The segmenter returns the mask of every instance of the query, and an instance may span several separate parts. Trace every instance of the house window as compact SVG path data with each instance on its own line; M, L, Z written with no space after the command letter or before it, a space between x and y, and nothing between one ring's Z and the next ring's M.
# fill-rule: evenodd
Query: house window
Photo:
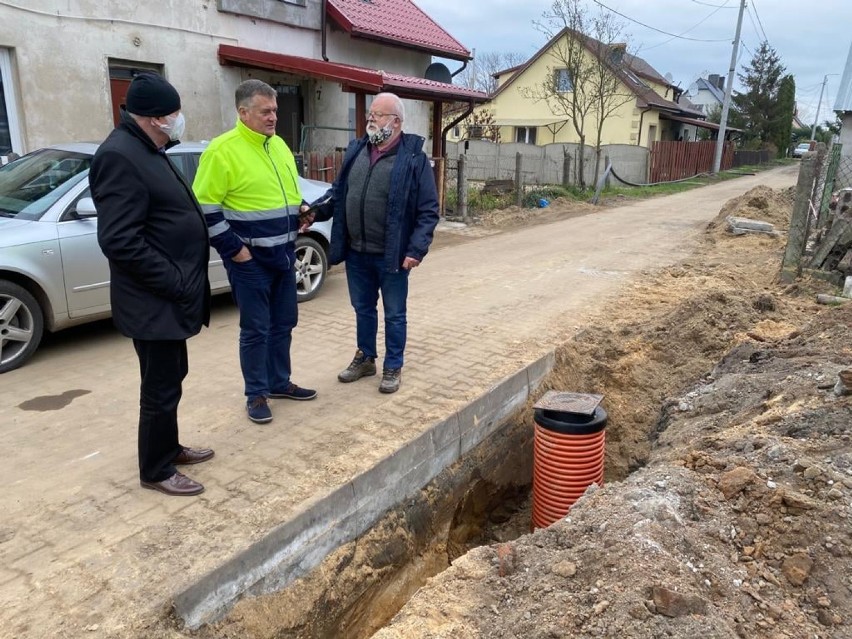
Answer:
M534 127L516 127L516 132L515 141L519 143L536 144L536 133L537 129Z
M10 50L0 47L0 156L4 157L13 152L23 154L23 142L20 128L18 111L14 85L12 79L11 57Z
M484 134L483 125L468 125L468 134L470 139L482 139Z
M562 93L571 92L573 91L573 82L569 69L556 69L554 72L554 85L556 92Z

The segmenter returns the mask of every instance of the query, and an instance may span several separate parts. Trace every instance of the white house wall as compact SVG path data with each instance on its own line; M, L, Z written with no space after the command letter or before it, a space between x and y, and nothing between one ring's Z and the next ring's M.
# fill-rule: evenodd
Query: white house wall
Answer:
M215 0L161 0L153 4L131 0L4 0L0 7L0 46L10 49L13 79L18 96L24 152L47 145L72 140L102 140L113 127L108 65L110 59L161 65L167 78L178 88L187 120L187 140L209 139L232 126L236 118L232 96L239 81L251 76L272 82L285 80L282 74L219 65L217 47L224 44L321 59L320 32L218 11ZM327 41L330 61L372 67L409 75L422 75L429 63L430 55L355 41L345 34L333 32ZM315 88L304 94L306 122L330 126L348 126L350 94L342 93L338 84L304 80L302 86ZM428 134L428 104L409 102L406 129ZM341 132L325 141L332 146L344 146L349 136ZM316 87L321 88L321 99L315 103ZM308 11L319 1L308 0Z
M367 41L356 41L344 33L335 31L327 38L327 54L330 62L359 66L422 78L431 61L431 55L423 53L385 46ZM347 127L356 123L350 121L350 102L354 107L354 99L347 93L341 93L339 84L331 82L318 82L316 87L321 89L321 98L313 103L316 110L316 122L331 126ZM404 100L405 116L404 131L431 138L430 102ZM312 148L324 150L345 147L350 138L348 133L319 129L311 132ZM314 57L322 58L319 49ZM368 110L371 99L368 95L367 102ZM426 147L426 152L431 153L431 147Z

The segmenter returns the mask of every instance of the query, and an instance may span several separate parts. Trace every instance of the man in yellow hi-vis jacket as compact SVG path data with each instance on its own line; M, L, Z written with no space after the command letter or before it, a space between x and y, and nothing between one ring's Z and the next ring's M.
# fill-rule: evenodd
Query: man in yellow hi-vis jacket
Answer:
M277 97L274 89L263 81L251 79L240 84L235 95L238 118L235 128L215 138L202 154L193 189L204 212L211 244L222 257L240 314L240 357L249 419L259 424L273 420L268 397L309 401L317 396L315 391L297 386L290 380L291 370L290 354L291 334L298 318L294 244L300 228L299 210L302 203L294 157L284 140L275 134L277 115Z

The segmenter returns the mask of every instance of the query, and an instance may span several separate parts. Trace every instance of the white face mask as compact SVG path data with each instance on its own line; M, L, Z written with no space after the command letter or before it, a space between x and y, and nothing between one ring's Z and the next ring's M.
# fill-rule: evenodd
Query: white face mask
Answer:
M158 127L168 136L171 141L176 141L181 138L185 130L185 119L183 113L179 112L176 116L166 116L167 124L157 124Z
M368 138L370 143L374 145L380 145L391 137L393 133L392 123L389 123L385 126L380 128L376 124L372 123L367 126Z

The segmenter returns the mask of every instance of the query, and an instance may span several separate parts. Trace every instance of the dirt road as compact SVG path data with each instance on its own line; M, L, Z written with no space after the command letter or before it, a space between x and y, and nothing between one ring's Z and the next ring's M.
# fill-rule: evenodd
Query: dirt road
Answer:
M697 236L724 201L761 183L777 189L794 184L796 167L787 167L670 197L648 200L578 218L502 233L451 246L436 249L412 275L409 309L409 347L401 392L389 397L378 394L372 380L342 387L334 378L355 352L353 323L342 274L332 275L321 297L303 306L293 348L294 382L319 389L319 400L309 403L274 402L275 422L262 428L245 420L237 355L237 314L227 303L219 302L209 329L190 342L190 369L181 409L182 443L215 447L217 458L192 472L208 489L199 499L170 499L139 489L135 474L136 364L130 343L106 326L95 326L54 338L26 367L0 377L0 444L12 461L0 469L2 519L0 529L0 626L13 637L78 637L84 629L92 637L144 636L147 621L161 615L171 596L296 512L302 505L354 477L519 366L553 349L553 334L565 335L583 324L602 300L614 297L643 272L674 263L690 253Z

